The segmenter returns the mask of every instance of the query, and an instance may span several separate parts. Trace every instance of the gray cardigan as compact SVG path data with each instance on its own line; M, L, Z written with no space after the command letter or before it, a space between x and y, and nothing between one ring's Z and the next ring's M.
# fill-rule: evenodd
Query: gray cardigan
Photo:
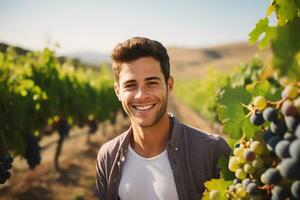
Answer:
M189 126L180 123L173 114L169 114L172 124L171 135L167 145L168 158L171 166L178 194L180 200L197 200L201 199L204 189L204 182L213 178L218 178L220 175L217 165L218 158L223 155L227 157L230 153L231 149L222 137L215 135L209 135ZM120 180L123 163L126 161L126 155L132 132L131 126L128 130L110 141L102 145L98 153L96 169L96 183L100 200L118 200L118 188Z

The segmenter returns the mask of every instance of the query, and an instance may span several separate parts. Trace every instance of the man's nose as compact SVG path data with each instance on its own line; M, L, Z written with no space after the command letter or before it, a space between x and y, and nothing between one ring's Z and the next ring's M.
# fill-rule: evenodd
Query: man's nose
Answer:
M139 87L135 95L136 98L139 99L143 99L147 97L148 97L148 95L147 90L143 87Z

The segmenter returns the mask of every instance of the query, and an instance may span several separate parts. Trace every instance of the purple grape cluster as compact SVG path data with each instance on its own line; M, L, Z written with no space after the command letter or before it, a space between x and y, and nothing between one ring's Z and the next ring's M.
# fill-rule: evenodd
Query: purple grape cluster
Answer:
M4 184L6 181L6 180L10 178L11 174L9 171L12 167L13 157L9 154L5 153L7 154L0 154L0 184Z
M265 103L263 98L259 97L257 105L262 105L264 106L257 107L250 117L250 121L253 125L263 127L265 129L263 137L268 150L270 151L270 155L273 155L273 160L271 166L268 166L266 170L261 174L260 179L261 183L265 185L271 192L271 200L292 199L300 199L300 101L299 88L291 85L286 87L281 94L282 98L278 103Z
M94 118L93 120L89 120L88 123L89 129L88 133L91 134L93 134L97 131L98 127L97 122Z
M58 132L60 136L61 137L65 137L69 135L70 127L70 126L67 121L68 120L62 119L61 119L57 122L56 127Z
M40 153L41 147L40 149L38 138L30 134L28 134L26 138L26 145L24 157L26 159L30 169L34 169L39 163L40 165L41 157Z

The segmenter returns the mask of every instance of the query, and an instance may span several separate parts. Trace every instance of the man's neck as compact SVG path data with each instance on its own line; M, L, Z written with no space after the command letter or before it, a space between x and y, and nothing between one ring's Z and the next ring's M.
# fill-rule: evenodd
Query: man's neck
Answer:
M140 127L133 123L132 125L133 131L133 136L131 139L130 143L133 149L140 155L147 158L153 157L161 153L166 147L167 142L169 138L171 126L169 121L169 117L167 113L161 118L161 120L154 125L153 126L145 127Z

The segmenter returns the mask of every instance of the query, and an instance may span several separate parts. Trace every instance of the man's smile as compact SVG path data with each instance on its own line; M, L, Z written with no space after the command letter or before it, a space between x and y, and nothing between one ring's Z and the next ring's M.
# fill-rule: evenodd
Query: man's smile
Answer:
M155 102L155 104L141 105L132 105L133 108L138 111L142 112L147 111L154 107L156 104Z

